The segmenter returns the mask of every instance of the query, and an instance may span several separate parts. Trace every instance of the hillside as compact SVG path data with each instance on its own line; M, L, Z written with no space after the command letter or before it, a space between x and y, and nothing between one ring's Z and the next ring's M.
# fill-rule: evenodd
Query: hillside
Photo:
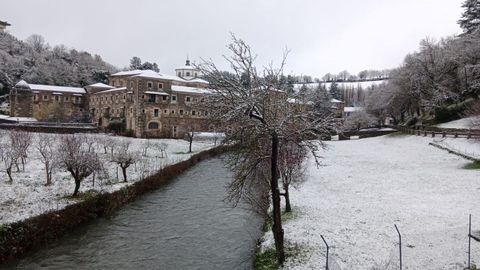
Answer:
M90 53L68 48L63 45L59 45L52 47L39 35L33 35L25 41L20 40L8 33L0 33L0 95L7 93L13 85L21 79L25 80L30 83L45 84L50 84L64 86L82 86L101 81L105 82L108 74L118 69L106 62L98 55L91 55Z

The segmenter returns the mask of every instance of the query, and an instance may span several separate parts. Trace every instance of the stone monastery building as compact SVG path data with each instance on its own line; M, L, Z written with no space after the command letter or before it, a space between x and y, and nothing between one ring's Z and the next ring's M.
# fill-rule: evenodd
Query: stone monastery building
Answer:
M183 138L188 131L204 131L208 129L206 117L208 112L197 109L195 103L203 101L204 96L209 93L208 82L200 78L200 71L191 66L188 59L186 65L175 70L176 75L168 75L149 70L136 70L119 72L111 75L109 79L109 85L101 83L89 85L84 88L66 87L30 84L21 80L12 90L10 96L10 113L12 117L25 117L34 118L39 121L48 121L65 122L74 121L78 122L87 119L101 127L106 127L112 123L120 123L128 130L132 130L136 137L158 137Z

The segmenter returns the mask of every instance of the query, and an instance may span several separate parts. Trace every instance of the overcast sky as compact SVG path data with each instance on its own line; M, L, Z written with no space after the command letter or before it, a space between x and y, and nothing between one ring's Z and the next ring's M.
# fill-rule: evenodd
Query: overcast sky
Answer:
M68 1L62 0L0 0L0 19L13 24L7 30L22 40L34 33L44 36L50 45L64 44L69 47L101 55L103 59L119 67L128 66L130 57L138 56L144 61L158 62L161 72L172 74L175 67L183 65L188 54L192 60L211 58L222 67L226 66L220 55L227 53L225 45L230 41L230 32L247 41L259 56L257 64L262 65L271 60L279 62L285 46L291 50L287 63L286 74L306 74L321 78L326 72L337 73L345 69L355 74L364 69L384 69L398 66L407 53L415 51L420 40L426 37L438 38L461 33L456 21L460 18L462 0L250 0L99 0Z

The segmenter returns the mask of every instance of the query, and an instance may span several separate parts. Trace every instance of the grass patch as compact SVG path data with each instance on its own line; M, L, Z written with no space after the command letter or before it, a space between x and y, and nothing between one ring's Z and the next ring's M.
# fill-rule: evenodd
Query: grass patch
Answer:
M262 252L258 246L254 256L254 270L275 270L281 268L277 261L275 248L271 247L266 249ZM299 256L303 250L298 246L299 245L286 243L285 248L285 259Z
M472 170L476 170L480 169L480 161L476 161L471 163L466 164L463 168L465 169Z
M297 217L301 212L299 208L297 207L292 207L292 211L291 212L287 212L283 209L282 208L281 216L282 224L286 221L291 220ZM265 232L266 232L270 231L273 225L272 213L270 213L265 219L265 221L262 227L262 231Z
M186 151L181 151L177 152L174 152L174 154L191 154L195 152L193 151L190 153L189 153Z

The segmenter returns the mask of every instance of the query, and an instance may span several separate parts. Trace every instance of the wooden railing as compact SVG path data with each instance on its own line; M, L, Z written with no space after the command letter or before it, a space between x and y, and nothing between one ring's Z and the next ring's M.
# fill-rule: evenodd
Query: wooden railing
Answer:
M413 127L406 127L400 126L396 128L402 132L408 134L427 137L439 137L448 138L446 137L455 138L480 139L480 130L458 129L444 129L436 127L427 127L423 126Z

